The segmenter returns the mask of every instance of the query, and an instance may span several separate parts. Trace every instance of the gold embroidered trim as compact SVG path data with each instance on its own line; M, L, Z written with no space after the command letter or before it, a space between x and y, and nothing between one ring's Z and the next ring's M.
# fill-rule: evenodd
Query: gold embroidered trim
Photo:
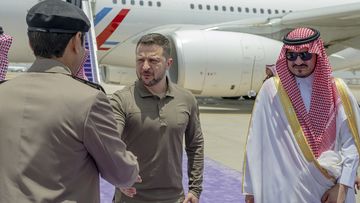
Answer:
M340 95L343 106L346 114L349 127L353 138L357 149L359 154L360 154L360 146L359 131L358 131L356 123L355 114L352 107L350 99L348 95L345 87L342 81L337 78L335 78L335 83L338 91Z

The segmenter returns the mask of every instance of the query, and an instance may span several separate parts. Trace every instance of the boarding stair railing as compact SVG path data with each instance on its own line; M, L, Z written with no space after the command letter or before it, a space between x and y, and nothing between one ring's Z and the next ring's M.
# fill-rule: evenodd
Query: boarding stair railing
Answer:
M84 71L85 75L89 81L99 84L101 80L100 75L97 57L96 35L93 20L93 7L95 4L95 0L65 0L69 3L71 3L81 8L90 20L90 24L91 24L90 30L86 33L85 40L85 47L89 52L84 64Z

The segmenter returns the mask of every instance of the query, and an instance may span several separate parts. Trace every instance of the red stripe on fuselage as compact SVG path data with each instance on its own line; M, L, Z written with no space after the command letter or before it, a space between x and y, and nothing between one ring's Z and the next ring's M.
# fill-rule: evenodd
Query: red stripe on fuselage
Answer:
M102 48L100 48L105 42L113 33L118 27L129 12L129 9L121 9L121 10L117 15L103 31L98 35L96 39L97 41L97 46L99 50L105 50Z

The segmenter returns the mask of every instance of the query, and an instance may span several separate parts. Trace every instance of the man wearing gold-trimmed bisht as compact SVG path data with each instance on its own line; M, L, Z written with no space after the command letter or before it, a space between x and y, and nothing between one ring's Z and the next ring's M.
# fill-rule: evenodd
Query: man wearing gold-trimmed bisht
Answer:
M243 192L246 196L246 202L262 203L267 202L293 203L304 202L312 203L323 202L355 202L353 189L359 158L359 112L356 101L344 82L331 76L331 67L318 31L310 28L297 28L288 33L283 40L284 44L276 64L277 76L266 81L260 91L255 104L248 136L244 165Z

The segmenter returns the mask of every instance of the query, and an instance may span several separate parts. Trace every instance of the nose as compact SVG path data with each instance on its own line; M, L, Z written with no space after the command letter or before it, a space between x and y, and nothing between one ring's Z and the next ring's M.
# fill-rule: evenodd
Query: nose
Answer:
M145 60L142 67L143 70L149 70L150 68L149 62L146 60Z
M300 65L304 63L300 56L298 55L294 63L297 65Z

